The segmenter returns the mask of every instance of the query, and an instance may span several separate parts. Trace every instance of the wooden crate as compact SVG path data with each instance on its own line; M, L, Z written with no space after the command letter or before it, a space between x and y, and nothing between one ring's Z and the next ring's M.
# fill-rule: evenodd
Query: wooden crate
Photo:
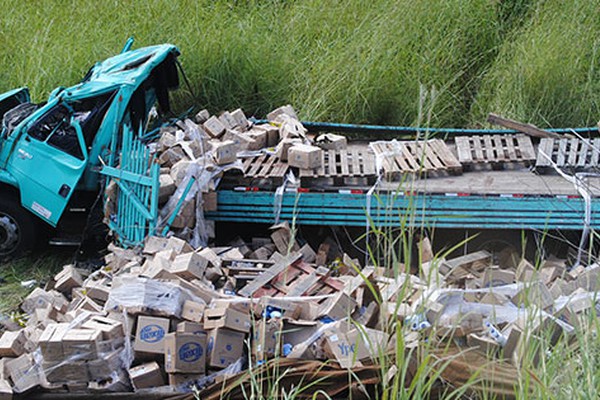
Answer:
M489 165L495 169L503 169L507 164L514 163L523 164L526 166L532 165L536 159L536 154L530 137L522 134L512 135L500 135L460 136L455 138L456 149L458 154L458 160L465 167L469 168L475 165Z
M354 148L339 150L324 150L322 153L322 164L320 168L313 170L300 170L301 183L323 183L335 185L372 184L376 178L375 156L371 149L367 148L352 147Z
M544 173L553 170L552 164L542 153L546 154L559 168L570 172L599 169L600 155L600 138L592 139L561 139L543 138L540 143L535 167L538 172Z
M375 153L376 157L381 160L381 166L384 176L389 180L395 180L401 177L403 174L420 172L426 174L437 172L447 172L453 174L462 174L462 166L455 156L443 141L438 139L423 141L402 141L374 142L370 144Z

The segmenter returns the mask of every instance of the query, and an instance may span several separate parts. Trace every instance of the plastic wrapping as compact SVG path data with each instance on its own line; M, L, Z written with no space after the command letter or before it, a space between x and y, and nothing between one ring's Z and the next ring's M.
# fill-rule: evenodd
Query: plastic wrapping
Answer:
M189 290L178 286L172 283L140 277L130 276L128 277L118 277L113 280L113 285L107 301L105 305L105 310L109 311L114 310L125 310L131 313L135 313L143 311L151 313L155 315L173 316L180 317L183 304L187 299L202 304L206 303L198 297L191 294Z
M276 189L274 197L274 217L275 225L279 224L280 220L281 211L282 209L283 197L288 186L297 187L299 186L299 182L297 180L292 171L290 171L285 177L283 184Z

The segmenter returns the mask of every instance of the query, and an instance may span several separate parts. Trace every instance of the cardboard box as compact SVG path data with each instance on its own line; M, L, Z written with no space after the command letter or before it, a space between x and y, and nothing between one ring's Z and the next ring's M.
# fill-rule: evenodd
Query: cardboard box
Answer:
M31 354L24 354L19 357L7 362L6 366L9 376L13 383L13 389L15 393L22 393L35 387L41 384L43 375L42 369L40 365L36 364Z
M329 133L323 134L318 136L315 140L315 144L319 147L326 150L334 150L338 151L347 148L347 141L346 137L339 135Z
M268 139L268 133L261 129L252 129L245 133L245 134L253 140L254 142L252 146L249 150L259 150L263 148L267 147Z
M320 148L313 146L300 144L302 145L295 145L288 150L288 163L291 167L295 167L301 169L316 169L322 166L322 160L323 152Z
M289 160L289 150L294 146L302 144L302 140L298 139L287 138L280 141L276 151L277 156L281 161L286 162Z
M112 319L106 317L98 316L93 316L87 321L82 324L82 328L97 330L102 333L102 340L109 341L113 341L124 338L124 330L123 325L120 321L116 321Z
M251 327L251 320L249 315L238 311L232 308L216 308L214 309L206 309L204 313L204 325L205 329L226 328L241 332L248 333Z
M5 331L0 339L0 357L18 357L24 353L24 347L27 340L23 329L18 331Z
M268 320L262 319L257 322L253 332L252 339L251 353L254 361L260 361L267 360L275 356L280 354L279 347L281 340L281 336L283 328L283 322L279 319L274 319Z
M206 213L207 212L217 211L218 207L218 197L216 192L209 192L207 193L203 193L202 195L203 205L203 209Z
M134 344L134 350L137 351L158 354L164 354L164 340L169 330L170 323L169 319L156 317L139 316L137 322L137 326Z
M47 381L51 383L66 382L88 382L90 378L88 372L87 363L83 361L74 361L66 362L42 362L42 368Z
M246 129L249 125L249 122L241 108L238 108L231 112L231 116L235 122L235 126L236 126L242 129Z
M245 335L244 333L223 328L219 328L208 331L207 347L208 355L208 366L216 368L224 368L237 361L243 354L243 349L245 345L244 341Z
M54 289L62 293L66 293L69 294L73 288L77 287L81 287L83 284L83 279L80 273L75 268L72 264L64 266L62 271L55 276L55 280Z
M106 379L112 375L116 371L124 367L123 362L121 358L122 348L120 348L112 352L103 354L101 358L87 362L88 373L91 380L97 380Z
M253 128L257 129L261 129L267 133L267 147L276 147L280 139L279 128L273 125L267 124L260 124L262 125L257 125Z
M208 260L201 255L195 252L178 255L172 263L167 267L169 272L189 281L197 278L200 279L204 276L204 272L208 264Z
M182 309L182 313L181 317L186 320L199 323L203 321L204 314L206 306L203 304L195 302L190 300L186 300L183 305Z
M61 323L59 324L51 324L46 327L39 339L39 344L43 359L48 362L55 361L60 361L64 359L63 350L63 337L69 329L69 323Z
M153 388L163 386L165 384L162 373L157 362L151 362L130 368L129 373L132 384L135 390L146 388Z
M182 373L204 373L206 361L206 334L196 333L198 334L190 333L175 332L167 335L165 339L165 371L169 373L181 372Z
M91 360L96 359L101 351L100 343L102 335L101 331L89 329L69 329L63 337L63 354L66 359L72 358L76 360Z
M168 373L168 382L171 387L177 388L181 387L184 389L191 389L194 385L196 381L204 377L204 374L197 374L187 373L189 374L181 373Z
M215 162L219 165L223 165L232 163L237 160L237 152L238 148L234 140L227 140L217 143L213 143L212 146Z
M226 128L220 120L216 116L212 116L203 123L203 128L211 137L216 138L220 137L224 133Z
M334 320L339 320L352 315L357 304L352 298L343 292L339 292L324 302L321 306L319 310L318 315L320 317L326 316Z
M176 329L177 332L185 333L202 334L206 334L203 324L188 321L184 321L177 324Z

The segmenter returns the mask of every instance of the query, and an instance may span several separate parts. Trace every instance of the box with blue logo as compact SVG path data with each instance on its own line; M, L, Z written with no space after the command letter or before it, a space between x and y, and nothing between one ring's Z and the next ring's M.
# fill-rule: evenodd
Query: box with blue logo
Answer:
M138 317L134 346L135 351L159 354L164 354L164 340L169 331L170 323L169 319L165 318L142 316Z
M192 373L201 374L205 372L206 356L206 347L207 339L206 334L196 333L189 333L175 332L167 335L164 342L165 360L165 372L172 373L178 372L183 373Z

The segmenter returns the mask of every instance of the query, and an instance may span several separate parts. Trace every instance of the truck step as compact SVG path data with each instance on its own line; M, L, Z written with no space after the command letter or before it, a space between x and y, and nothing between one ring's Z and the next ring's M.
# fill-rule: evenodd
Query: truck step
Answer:
M82 240L81 237L56 237L50 239L49 242L50 245L55 246L72 247L76 247L80 245Z

